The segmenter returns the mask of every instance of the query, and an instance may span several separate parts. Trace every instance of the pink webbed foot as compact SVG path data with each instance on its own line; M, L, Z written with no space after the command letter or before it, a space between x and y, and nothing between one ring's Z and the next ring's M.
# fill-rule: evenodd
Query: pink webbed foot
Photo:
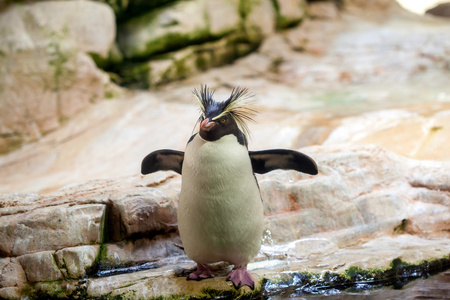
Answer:
M232 282L235 288L235 289L239 289L240 287L245 286L245 285L249 287L253 290L255 285L254 280L252 276L247 270L247 266L243 266L241 267L235 267L229 275L228 274L227 280Z
M189 280L195 280L199 281L203 279L212 278L215 276L212 274L210 269L205 265L204 265L197 263L197 269L196 271L189 274L186 279Z

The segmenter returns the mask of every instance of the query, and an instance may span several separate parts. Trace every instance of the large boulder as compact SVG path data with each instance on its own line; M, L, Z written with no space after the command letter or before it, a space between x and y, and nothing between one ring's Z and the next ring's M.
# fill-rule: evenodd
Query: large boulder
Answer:
M34 140L46 133L59 127L60 123L84 109L92 102L104 97L104 89L109 80L107 76L98 69L88 53L101 57L107 57L113 45L115 36L115 19L111 8L104 4L87 1L49 1L23 5L12 5L0 13L0 78L0 153L9 151L24 142Z
M274 1L267 0L247 1L225 0L196 0L174 2L125 21L118 27L118 44L126 60L119 69L124 84L151 87L172 81L188 77L210 68L227 64L255 50L263 40L273 34L276 30L294 26L300 23L307 15L307 5L304 0Z
M111 209L110 214L110 239L116 241L120 241L124 239L136 238L142 236L150 236L156 232L165 232L177 230L177 220L176 215L178 192L169 186L162 188L151 188L131 194L129 190L122 192L117 192L110 196Z
M55 258L52 251L45 251L37 253L29 254L21 256L18 259L24 270L28 281L30 283L61 280L63 279L63 275L58 267L55 262Z
M304 0L278 0L274 2L277 10L277 28L285 28L290 27L299 23L306 17L306 13L308 9L308 3Z
M170 174L158 174L142 182L139 176L127 179L92 181L77 185L73 185L47 195L29 194L1 194L0 224L3 229L0 234L0 238L3 242L0 254L0 297L19 298L23 289L39 291L50 295L73 292L80 289L79 280L95 274L101 270L133 266L182 254L181 250L173 244L181 244L176 230L176 205L174 201L179 197L175 187L179 186L179 181L173 180L157 189L150 186L157 186L171 178ZM117 243L114 239L121 239Z
M242 33L231 34L216 41L206 42L199 45L194 45L178 50L166 53L162 56L145 62L132 63L124 66L121 71L127 83L139 83L138 86L149 87L155 87L173 81L187 78L213 67L221 66L247 54L255 49L256 45L246 40Z
M188 44L203 42L211 39L220 37L238 29L240 20L238 8L240 2L236 1L218 0L210 1L198 0L196 1L179 1L165 7L153 10L143 16L137 17L128 21L119 28L118 35L119 47L126 58L137 58L148 57L154 54L164 53L185 47Z
M311 235L332 230L336 231L348 228L358 228L360 234L370 235L382 231L389 230L406 219L422 228L416 234L434 234L441 236L442 232L431 230L420 224L429 222L437 228L447 225L444 220L449 214L446 197L438 198L435 190L447 191L450 180L446 170L448 163L443 163L442 169L438 163L413 161L396 155L381 148L372 146L350 146L327 147L312 155L318 163L321 176L315 177L306 176L293 172L282 172L268 176L261 176L259 181L265 205L267 228L273 241L285 243L306 235ZM429 220L434 210L444 213L441 217L435 216L434 222ZM341 237L337 239L341 245L348 242L352 239L347 236L347 241ZM421 178L419 174L427 174L427 179ZM425 207L429 207L429 212L421 211Z
M75 206L65 205L45 207L23 213L1 216L0 221L3 229L0 233L0 238L3 242L0 245L0 254L3 256L17 256L47 250L57 250L62 248L103 242L103 236L105 216L105 205L101 204L89 204Z

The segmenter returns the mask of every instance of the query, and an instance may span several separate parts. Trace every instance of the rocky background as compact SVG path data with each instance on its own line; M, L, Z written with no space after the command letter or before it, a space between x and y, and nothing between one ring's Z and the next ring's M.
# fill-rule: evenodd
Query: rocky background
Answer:
M316 274L319 281L331 274L356 279L351 270L394 270L399 260L404 265L426 265L425 276L436 263L444 270L450 263L450 127L450 21L442 17L411 15L392 0L357 1L217 0L165 1L10 1L0 2L0 153L0 291L0 297L18 299L22 297L145 298L183 294L205 296L211 288L224 292L232 288L220 275L227 266L217 265L217 278L200 282L185 282L186 270L195 266L180 249L176 223L176 213L181 177L168 171L143 177L138 174L142 158L155 149L170 148L183 150L199 112L190 90L204 82L217 90L216 96L226 98L233 86L247 86L254 94L259 113L251 129L250 149L285 148L298 149L312 156L318 163L319 175L313 177L281 170L258 177L265 205L266 225L262 250L249 269L260 280L257 293L302 295L297 272Z

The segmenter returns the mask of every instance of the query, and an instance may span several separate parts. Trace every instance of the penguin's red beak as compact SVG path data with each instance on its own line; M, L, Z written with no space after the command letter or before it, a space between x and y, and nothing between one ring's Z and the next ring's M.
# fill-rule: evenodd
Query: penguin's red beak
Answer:
M211 128L217 123L213 122L210 122L209 118L207 118L203 120L200 125L200 129L204 131L208 131L212 129Z

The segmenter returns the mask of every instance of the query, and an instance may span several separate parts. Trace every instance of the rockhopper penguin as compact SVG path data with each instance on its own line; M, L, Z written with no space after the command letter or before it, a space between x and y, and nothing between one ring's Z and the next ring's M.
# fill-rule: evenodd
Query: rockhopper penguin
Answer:
M316 164L310 157L296 151L281 149L258 151L248 151L247 144L248 129L245 122L250 120L255 111L247 102L250 96L246 88L234 88L229 98L221 103L214 100L214 92L206 86L201 86L200 90L194 89L193 94L201 106L200 127L199 132L193 135L188 141L185 152L173 150L158 150L147 155L142 162L141 174L147 174L161 170L171 170L182 174L182 183L178 209L178 227L186 255L197 263L197 270L188 275L187 280L200 280L214 276L207 264L225 261L235 266L227 278L238 289L245 284L254 290L254 280L247 270L247 265L257 254L260 248L263 229L263 205L257 181L254 173L265 173L277 169L290 169L314 175L318 173Z

